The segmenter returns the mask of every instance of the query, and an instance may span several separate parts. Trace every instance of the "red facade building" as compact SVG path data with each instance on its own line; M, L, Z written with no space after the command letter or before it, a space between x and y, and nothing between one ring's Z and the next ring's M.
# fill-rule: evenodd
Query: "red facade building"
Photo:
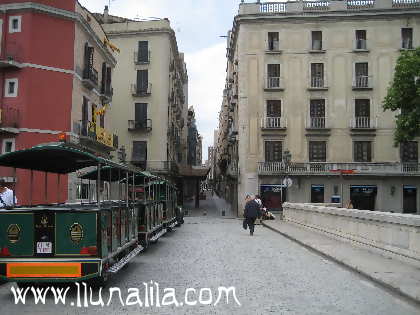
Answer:
M97 120L95 110L89 112L85 107L90 105L92 109L101 108L110 105L112 94L110 86L110 71L116 64L109 47L104 45L105 35L94 17L75 0L57 1L44 0L24 1L0 0L0 107L1 111L0 132L0 145L1 153L27 148L42 143L58 141L58 136L65 131L68 138L85 146L87 149L105 156L115 149L117 143L105 144L95 138L87 137L87 133L82 130L81 126L87 126L89 122ZM14 170L0 167L0 177L4 178L12 185L16 180L16 193L20 204L31 204L30 195L34 198L33 202L52 202L79 199L76 192L81 189L73 181L61 176L59 192L56 174L48 174L47 196L45 192L45 174L34 174L33 178L32 193L30 186L31 177L28 171L18 170L14 176ZM108 86L99 86L99 70L104 68L102 82ZM101 116L101 127L105 129L106 118ZM109 79L104 81L106 74ZM91 53L87 55L89 48Z

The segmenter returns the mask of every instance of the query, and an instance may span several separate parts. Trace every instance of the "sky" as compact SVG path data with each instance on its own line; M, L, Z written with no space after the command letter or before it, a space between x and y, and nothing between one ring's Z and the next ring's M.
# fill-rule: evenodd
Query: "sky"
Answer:
M232 26L234 17L238 11L240 0L101 0L79 0L80 3L92 12L103 12L104 6L109 5L110 14L130 18L147 18L151 17L164 18L169 18L172 27L176 33L179 50L184 53L189 77L189 106L193 105L195 109L198 129L203 138L203 164L207 158L207 147L213 145L213 130L218 128L218 116L221 106L226 73L226 39L219 36L225 36Z

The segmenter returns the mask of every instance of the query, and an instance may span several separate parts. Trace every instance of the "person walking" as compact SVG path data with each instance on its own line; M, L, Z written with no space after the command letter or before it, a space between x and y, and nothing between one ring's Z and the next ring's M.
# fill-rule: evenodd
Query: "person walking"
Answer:
M253 236L254 233L255 221L259 216L260 218L260 206L250 195L246 195L246 203L244 211L244 215L245 219L250 231L250 235Z
M6 188L6 183L4 179L0 179L0 208L7 208L12 207L17 204L17 201L16 196L15 196L13 201L14 192L7 187Z

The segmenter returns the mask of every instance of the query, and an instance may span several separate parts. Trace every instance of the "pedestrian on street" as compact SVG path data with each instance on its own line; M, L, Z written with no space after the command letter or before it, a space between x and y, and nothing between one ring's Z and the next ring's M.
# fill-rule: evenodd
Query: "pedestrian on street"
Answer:
M14 199L13 201L13 196L14 194L12 190L7 187L6 188L6 183L4 179L0 179L0 208L7 208L12 207L17 204L17 200L15 195Z
M250 231L250 235L252 236L254 232L255 223L256 217L260 217L260 206L257 201L255 201L250 195L246 195L246 203L244 211L244 215L245 219Z

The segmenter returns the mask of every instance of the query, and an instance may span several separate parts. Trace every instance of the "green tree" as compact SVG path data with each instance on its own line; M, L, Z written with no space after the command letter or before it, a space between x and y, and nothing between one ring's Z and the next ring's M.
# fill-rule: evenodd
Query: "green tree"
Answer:
M416 50L403 51L397 62L393 81L384 100L383 105L384 111L388 110L395 111L400 110L400 113L396 115L396 129L394 135L394 143L397 147L398 143L409 141L420 135L420 46Z

